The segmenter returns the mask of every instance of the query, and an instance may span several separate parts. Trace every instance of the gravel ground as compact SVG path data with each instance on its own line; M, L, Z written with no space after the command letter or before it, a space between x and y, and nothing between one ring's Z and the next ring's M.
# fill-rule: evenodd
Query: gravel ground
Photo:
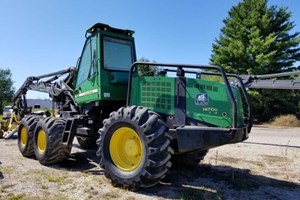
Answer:
M95 156L95 150L86 151L79 149L77 144L74 145L70 159L63 163L48 167L40 165L37 160L22 157L17 146L17 140L0 140L0 199L41 199L45 200L86 199L120 199L137 200L160 199L300 199L300 128L276 128L254 127L249 138L246 142L219 147L211 150L200 165L192 168L177 170L171 170L168 175L162 183L152 188L135 192L113 187L103 174L103 170L97 164L98 160Z

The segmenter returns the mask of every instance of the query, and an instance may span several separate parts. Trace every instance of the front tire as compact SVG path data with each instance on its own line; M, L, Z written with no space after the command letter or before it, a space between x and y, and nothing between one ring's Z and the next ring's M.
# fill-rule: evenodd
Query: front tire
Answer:
M170 141L167 135L167 128L165 124L160 118L158 114L143 107L129 106L120 108L118 111L111 113L109 118L104 121L104 126L99 130L100 136L99 140L96 141L99 147L97 154L100 158L100 166L105 170L105 176L111 180L113 185L128 188L145 188L150 187L160 182L161 179L164 178L171 165L170 159L173 151L169 145Z
M65 126L65 120L61 118L48 117L39 121L37 124L34 134L34 151L37 158L41 164L46 165L51 164L58 163L68 158L72 146L61 143L63 133Z

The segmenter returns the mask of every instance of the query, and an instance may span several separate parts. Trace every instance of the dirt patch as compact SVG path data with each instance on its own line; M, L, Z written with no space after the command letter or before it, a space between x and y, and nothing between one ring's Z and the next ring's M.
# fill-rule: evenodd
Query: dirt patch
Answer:
M165 179L158 185L152 188L134 192L118 188L113 187L103 174L103 170L98 165L98 159L95 155L96 150L82 150L75 144L72 150L72 154L68 160L60 164L54 165L48 167L40 165L38 161L34 158L30 159L22 157L18 149L16 140L0 140L0 199L9 199L13 200L18 199L48 200L83 199L122 199L133 200L168 199L262 199L297 199L300 195L300 144L295 143L289 146L286 141L282 141L280 145L266 140L259 142L251 140L246 143L227 145L211 150L207 155L201 164L192 168L171 170ZM261 133L259 129L253 129L252 139L256 137L255 132ZM268 132L276 131L276 129L272 130Z

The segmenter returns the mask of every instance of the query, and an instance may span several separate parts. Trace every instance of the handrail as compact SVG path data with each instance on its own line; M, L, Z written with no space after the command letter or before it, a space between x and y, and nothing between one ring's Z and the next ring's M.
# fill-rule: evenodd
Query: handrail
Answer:
M219 72L223 79L231 105L233 109L232 116L232 128L237 128L237 104L234 98L234 96L226 74L224 70L220 66L208 65L197 65L177 64L158 63L140 62L136 62L134 63L133 63L130 69L130 70L127 95L127 106L130 102L130 96L131 92L132 78L136 69L139 65L146 66L156 66L167 67L171 67L179 69L185 68L196 69L216 70Z

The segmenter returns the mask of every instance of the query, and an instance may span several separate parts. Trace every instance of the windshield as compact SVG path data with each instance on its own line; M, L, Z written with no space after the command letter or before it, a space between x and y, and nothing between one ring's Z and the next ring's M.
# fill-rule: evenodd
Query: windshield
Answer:
M3 110L3 112L9 112L11 108L12 110L12 107L10 106L5 106Z
M133 62L133 46L132 41L130 41L118 39L108 37L104 37L104 46L103 44L104 52L104 67L107 69L114 70L129 71L130 67Z

